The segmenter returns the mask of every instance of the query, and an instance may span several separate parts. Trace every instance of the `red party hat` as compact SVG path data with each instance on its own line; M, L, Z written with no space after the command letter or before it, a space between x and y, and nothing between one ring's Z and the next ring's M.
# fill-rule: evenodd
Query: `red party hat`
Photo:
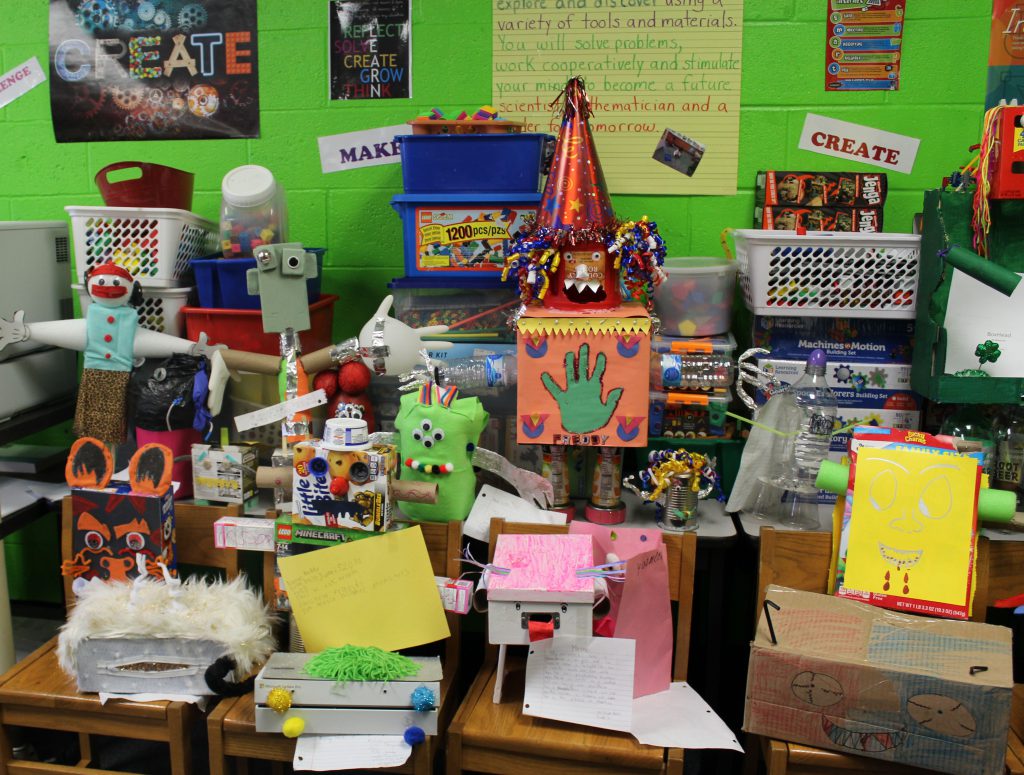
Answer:
M589 99L582 78L571 78L560 96L564 95L563 117L558 136L550 173L545 187L536 222L538 227L559 230L581 230L606 233L617 224L589 122L591 112Z

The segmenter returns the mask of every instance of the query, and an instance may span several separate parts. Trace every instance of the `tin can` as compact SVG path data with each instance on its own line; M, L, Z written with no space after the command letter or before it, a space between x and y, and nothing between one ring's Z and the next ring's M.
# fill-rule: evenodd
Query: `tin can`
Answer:
M621 503L622 475L622 452L620 448L602 447L597 450L594 464L592 480L590 501L591 505L601 508L612 509L619 507Z
M567 447L559 446L545 445L543 453L543 475L550 481L553 491L553 507L564 507L570 503L570 489L568 455Z

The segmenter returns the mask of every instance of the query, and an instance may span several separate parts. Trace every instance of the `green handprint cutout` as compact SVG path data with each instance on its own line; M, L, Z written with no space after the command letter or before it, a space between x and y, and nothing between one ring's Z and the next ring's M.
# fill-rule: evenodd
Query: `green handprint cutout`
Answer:
M604 427L610 419L622 395L623 388L614 388L608 395L607 400L602 400L602 379L606 366L606 356L600 352L596 359L593 373L588 375L589 363L589 344L584 344L579 348L578 369L575 352L567 352L565 358L566 386L563 390L554 380L550 374L545 372L541 376L542 383L558 404L563 428L570 433L589 433Z

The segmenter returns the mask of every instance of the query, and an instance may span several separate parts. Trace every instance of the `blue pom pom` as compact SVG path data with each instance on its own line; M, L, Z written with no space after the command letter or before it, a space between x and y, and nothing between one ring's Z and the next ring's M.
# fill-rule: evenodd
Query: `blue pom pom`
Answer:
M415 726L411 726L405 730L403 737L406 743L412 746L422 743L425 739L425 734L421 727Z
M412 706L416 711L423 712L431 710L436 706L436 698L434 692L429 688L425 686L420 686L413 691L411 697L411 702Z

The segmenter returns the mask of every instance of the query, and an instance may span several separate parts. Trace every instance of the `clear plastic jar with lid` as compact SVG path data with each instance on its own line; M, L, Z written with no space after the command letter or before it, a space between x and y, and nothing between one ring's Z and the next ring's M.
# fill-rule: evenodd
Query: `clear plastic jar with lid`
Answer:
M225 258L248 257L253 255L253 250L261 245L287 242L288 221L285 192L268 169L257 165L244 165L231 170L224 176L222 184L222 203L220 223L222 252Z

